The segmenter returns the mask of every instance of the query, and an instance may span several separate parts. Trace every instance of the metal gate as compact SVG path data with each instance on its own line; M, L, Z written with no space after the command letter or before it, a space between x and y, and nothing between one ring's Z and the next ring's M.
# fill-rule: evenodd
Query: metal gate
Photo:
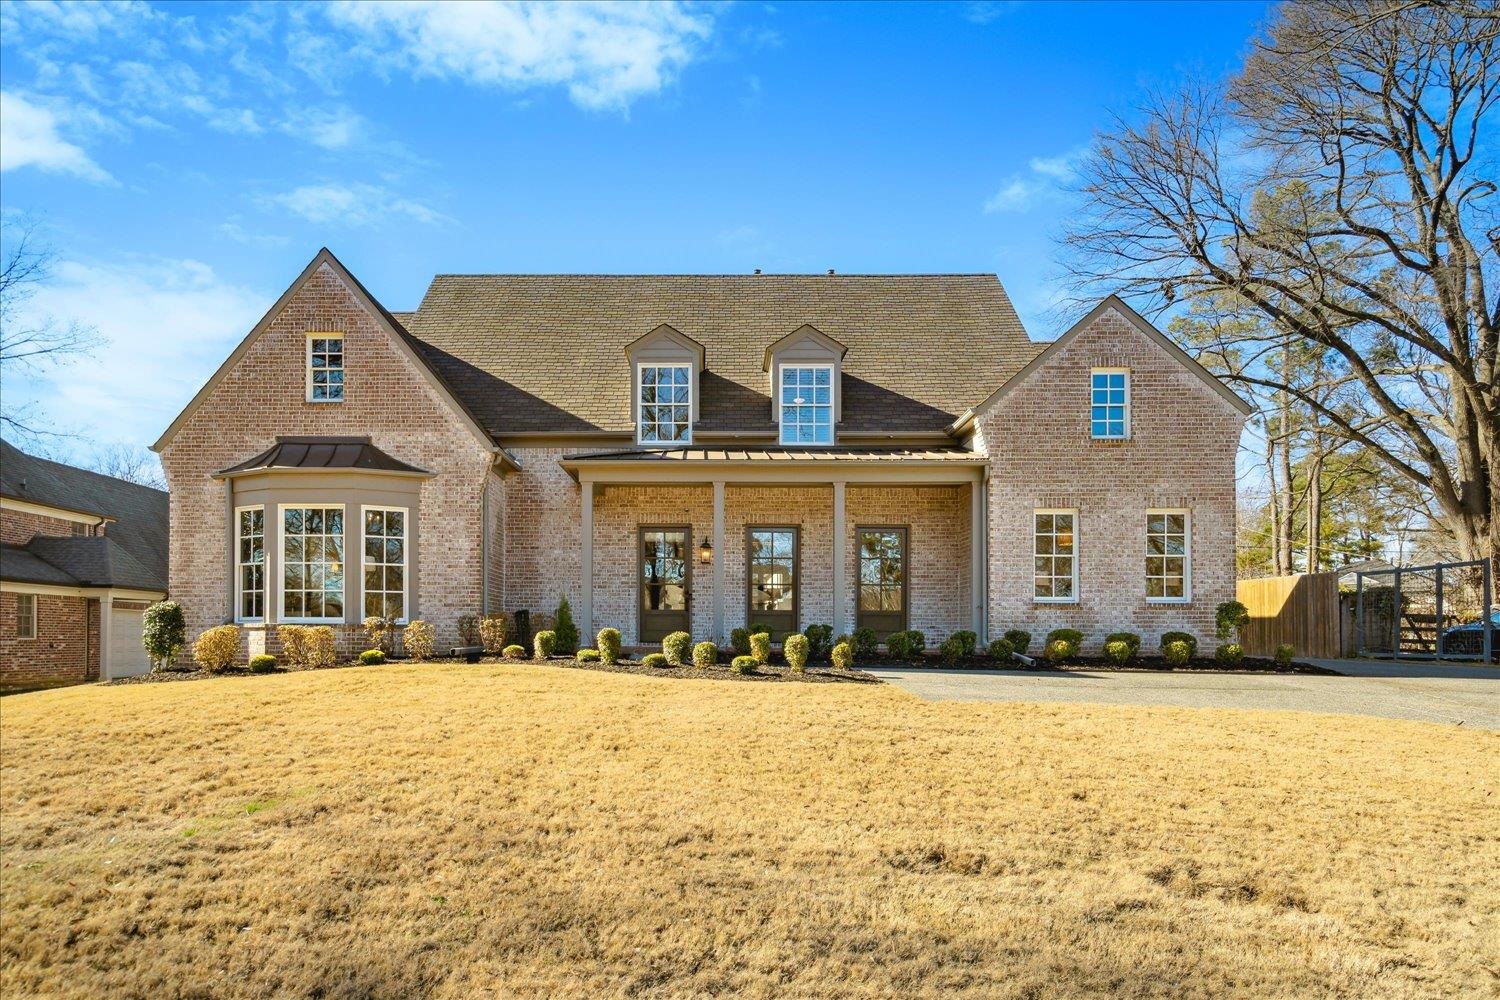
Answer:
M1496 612L1493 588L1493 568L1490 559L1360 572L1356 575L1355 624L1358 656L1489 661L1496 654Z

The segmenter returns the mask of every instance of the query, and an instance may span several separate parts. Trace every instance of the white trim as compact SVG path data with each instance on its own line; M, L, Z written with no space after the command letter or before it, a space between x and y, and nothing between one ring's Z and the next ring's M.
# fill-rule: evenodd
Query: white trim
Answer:
M1077 508L1034 508L1032 526L1032 550L1030 556L1033 585L1032 602L1038 604L1077 604L1080 600L1080 583L1081 535L1079 511ZM1036 516L1066 514L1073 518L1072 575L1072 593L1071 597L1041 597L1036 595L1035 572L1035 560L1039 555L1036 550Z
M71 586L13 581L0 581L0 593L27 593L63 596L97 598L106 592L122 598L155 601L163 599L166 592L98 586Z
M636 362L634 386L633 412L635 429L635 440L637 445L683 447L692 443L695 388L694 367L690 362ZM688 410L688 419L686 423L686 437L680 440L648 440L641 434L644 425L642 396L644 387L642 376L643 369L648 368L657 369L681 369L687 372L688 401L686 405ZM667 405L677 406L682 404L672 403Z
M364 604L365 594L364 574L366 569L366 511L399 512L403 514L402 555L402 606L405 613L393 621L399 624L407 624L410 618L411 511L406 507L384 505L361 505L359 530L360 552L359 601L358 616L361 621L366 617ZM381 566L394 565L382 562ZM346 573L346 593L348 579Z
M831 447L835 445L837 418L837 366L831 363L819 362L780 362L775 365L775 382L773 394L774 419L778 427L777 440L781 446L816 447ZM786 437L787 425L781 418L782 410L785 405L782 398L786 373L802 370L816 371L825 370L829 375L829 401L827 405L829 411L828 440L821 442L788 441ZM815 415L812 425L816 431L817 423ZM814 408L821 404L811 403Z
M38 630L39 626L37 594L31 593L17 593L16 637L17 641L35 641L38 637ZM29 598L30 602L30 635L21 635L21 624L23 620L20 601L24 598Z
M309 500L289 503L278 503L276 523L277 562L276 585L276 624L341 624L346 623L349 611L348 596L348 530L346 505L340 502L325 502ZM344 513L345 526L343 540L345 548L344 557L343 617L329 617L315 618L286 616L284 598L285 567L284 526L284 512L289 509L316 509L338 509Z
M233 619L236 624L257 624L265 622L265 610L269 600L269 555L267 547L268 533L266 521L266 506L262 504L233 507L233 550L234 596ZM262 514L261 542L262 546L262 584L261 593L262 615L258 617L244 617L241 613L243 607L242 572L244 566L253 565L240 562L240 549L242 538L240 530L240 516L241 512L259 510Z
M84 524L95 528L101 524L117 521L114 517L73 510L40 503L0 496L0 510L5 510L48 517L55 519Z
M1192 600L1192 528L1193 524L1191 510L1187 508L1148 508L1145 512L1147 520L1144 538L1147 544L1142 558L1152 558L1149 548L1149 517L1155 514L1181 514L1184 519L1184 552L1182 556L1183 562L1183 596L1179 598L1175 597L1144 597L1147 604L1190 604ZM1143 583L1149 580L1149 573L1143 575Z
M1111 442L1118 441L1129 441L1132 437L1132 381L1130 369L1121 367L1091 367L1089 375L1089 436L1091 440ZM1122 375L1124 384L1123 417L1123 433L1119 435L1104 434L1100 435L1094 434L1092 410L1093 406L1094 378L1100 375ZM1115 404L1106 403L1106 413L1105 424L1109 423L1107 408Z
M327 332L309 331L306 333L304 357L305 382L305 401L314 404L334 404L344 402L346 397L345 382L340 382L339 398L314 399L313 392L312 344L315 339L331 340L336 339L340 341L340 349L339 354L341 362L337 370L342 373L346 372L344 344L346 335L342 332L326 331ZM331 371L335 369L323 369Z

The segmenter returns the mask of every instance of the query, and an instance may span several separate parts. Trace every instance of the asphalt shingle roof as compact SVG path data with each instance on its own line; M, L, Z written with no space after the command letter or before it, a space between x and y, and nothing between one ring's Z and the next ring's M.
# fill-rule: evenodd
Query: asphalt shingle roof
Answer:
M766 347L807 323L848 348L843 363L843 431L929 432L942 430L1030 361L1037 354L1003 288L993 274L943 275L438 275L416 311L390 314L409 333L412 343L486 429L492 432L630 430L632 425L625 346L664 323L705 345L698 430L771 430L769 387L762 361Z

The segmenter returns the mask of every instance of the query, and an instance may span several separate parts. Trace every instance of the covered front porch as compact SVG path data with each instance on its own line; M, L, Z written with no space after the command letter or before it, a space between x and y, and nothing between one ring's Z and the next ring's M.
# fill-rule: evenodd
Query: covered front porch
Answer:
M582 454L561 460L581 488L581 592L575 616L585 637L606 626L619 628L627 645L649 645L678 628L727 646L733 628L766 624L776 637L816 624L830 624L837 635L865 626L880 633L919 628L932 643L961 628L985 634L985 459L962 450L856 449L758 450L690 449Z

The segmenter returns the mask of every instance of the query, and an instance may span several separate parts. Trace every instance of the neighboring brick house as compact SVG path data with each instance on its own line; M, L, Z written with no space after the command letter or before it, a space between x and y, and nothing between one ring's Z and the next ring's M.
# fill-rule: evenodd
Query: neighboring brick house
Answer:
M678 627L725 644L734 626L765 621L779 633L811 624L923 629L932 643L957 630L1081 628L1094 643L1110 631L1184 629L1209 638L1215 603L1234 597L1235 451L1248 406L1117 298L1111 297L1051 345L1032 343L994 275L720 275L714 276L438 275L415 312L387 312L327 250L321 251L156 443L171 487L171 590L195 631L230 620L246 625L249 651L273 647L276 622L334 623L350 651L361 642L358 623L369 613L433 621L442 645L455 643L458 617L487 611L550 610L566 595L585 635L606 624L620 628L628 644L650 643Z
M147 606L165 595L168 566L168 497L163 491L28 455L8 443L0 441L0 690L21 690L146 673L150 665L141 643L141 615Z

